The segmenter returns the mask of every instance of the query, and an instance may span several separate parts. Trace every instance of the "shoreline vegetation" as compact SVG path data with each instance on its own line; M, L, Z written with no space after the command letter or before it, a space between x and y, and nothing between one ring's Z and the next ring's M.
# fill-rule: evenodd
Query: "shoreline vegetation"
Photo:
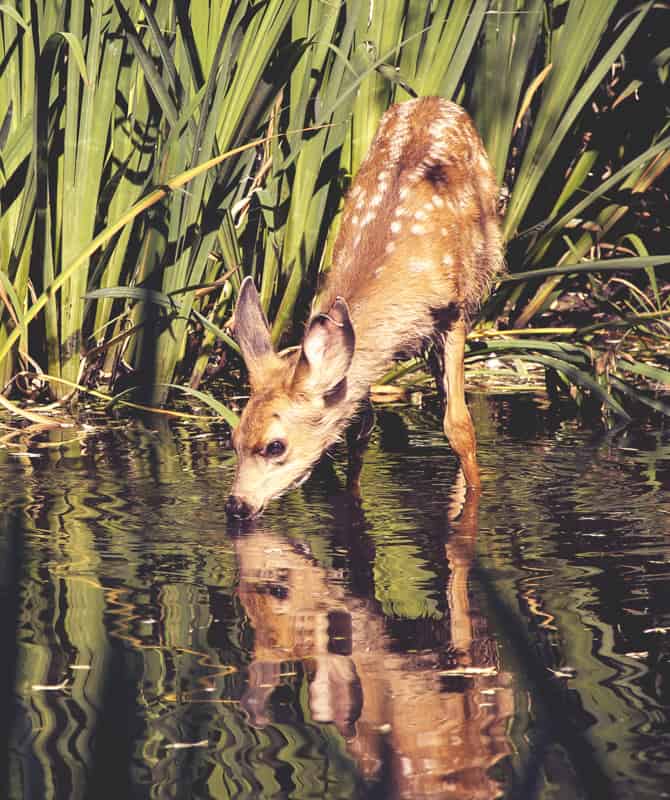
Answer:
M670 155L668 6L612 0L436 0L432 2L280 0L175 3L19 1L0 5L0 404L40 430L72 424L67 412L80 394L88 393L111 408L125 404L175 414L175 399L183 396L231 425L237 418L229 397L246 391L237 347L225 328L243 277L253 275L277 345L295 343L332 251L342 200L386 108L411 96L437 94L463 104L474 117L499 180L508 270L474 321L465 362L481 386L483 365L493 368L492 383L523 381L529 369L544 371L549 397L565 397L611 424L649 414L670 415ZM426 384L422 357L396 365L380 382L379 398L403 398L409 390L403 384Z

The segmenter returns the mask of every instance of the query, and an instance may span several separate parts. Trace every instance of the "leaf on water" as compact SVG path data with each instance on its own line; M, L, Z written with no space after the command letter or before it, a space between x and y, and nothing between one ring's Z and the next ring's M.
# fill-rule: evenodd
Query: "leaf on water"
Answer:
M14 414L36 423L50 427L56 427L67 428L74 427L74 423L70 421L65 420L54 417L50 417L21 407L9 401L4 396L0 394L0 404L9 411Z
M183 749L203 747L207 747L209 744L208 739L204 739L197 742L181 742L171 743L166 745L166 749Z
M560 678L564 678L571 679L577 676L576 669L566 666L559 669L547 668L553 675Z
M33 684L30 688L34 691L59 691L65 689L67 686L70 679L66 678L61 683L57 684Z
M469 667L459 667L438 672L438 676L449 677L460 677L481 676L492 677L497 675L498 671L496 667L478 667L473 666Z

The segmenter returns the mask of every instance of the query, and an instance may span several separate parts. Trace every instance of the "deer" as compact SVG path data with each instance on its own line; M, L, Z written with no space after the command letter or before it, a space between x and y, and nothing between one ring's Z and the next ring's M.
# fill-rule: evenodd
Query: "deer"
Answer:
M485 149L469 115L461 106L437 97L422 97L391 106L382 117L376 135L346 198L326 280L313 306L300 346L277 352L272 344L269 325L251 275L242 281L230 326L248 372L251 394L231 438L237 457L236 476L225 508L229 516L248 520L260 515L270 501L305 482L324 453L346 435L350 448L350 465L357 463L356 451L365 447L371 431L370 388L400 355L413 354L432 341L438 354L438 387L445 400L443 428L469 486L476 492L481 486L474 427L464 396L464 350L471 319L504 265L498 209L498 188Z

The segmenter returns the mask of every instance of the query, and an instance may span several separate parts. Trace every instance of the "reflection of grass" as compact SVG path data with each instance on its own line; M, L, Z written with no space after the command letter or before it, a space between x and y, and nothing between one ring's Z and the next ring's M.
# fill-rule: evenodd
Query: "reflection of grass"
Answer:
M234 611L235 561L201 483L211 484L208 459L219 481L220 445L215 439L198 439L186 427L173 431L157 421L144 432L137 426L71 447L66 461L52 456L54 467L31 462L25 485L35 524L40 530L58 533L50 538L28 535L27 587L22 595L21 620L32 641L20 644L19 685L56 684L62 675L72 675L69 699L57 692L41 693L33 699L40 709L38 750L43 778L49 784L63 770L76 782L84 779L68 753L54 757L53 744L72 739L80 766L93 765L94 786L122 786L128 765L118 759L139 759L133 780L140 780L149 766L158 785L181 773L179 752L165 749L165 743L208 739L211 745L202 755L194 754L194 775L206 775L211 787L244 786L262 796L277 790L276 771L267 758L291 763L297 780L306 787L341 786L341 796L350 796L355 774L337 732L320 726L275 725L271 730L253 733L233 702L240 694L242 677L230 667L243 668L248 634L243 621L229 616L216 624L227 632L217 647L207 641L213 620L208 587L226 599ZM385 577L378 585L377 600L395 617L435 616L436 602L431 588L438 579L421 544L407 545L413 510L387 502L396 493L387 486L382 517L372 514L369 533L353 533L374 542L377 563ZM313 520L313 508L320 508L322 531L308 536L314 555L337 567L348 532L346 515L336 522L323 497L307 499L301 492L285 499L295 541L305 539L301 520ZM382 452L374 445L369 477L374 485L385 479ZM207 533L195 535L193 521L207 508ZM124 731L126 745L112 757L112 741ZM100 750L90 750L90 737L97 729ZM91 666L91 670L68 672L68 663ZM292 684L297 692L305 681L297 675ZM120 703L113 713L106 711L110 703ZM397 512L397 528L387 522ZM406 581L409 573L417 577L416 584ZM164 501L179 496L178 505Z
M387 539L386 544L378 544L375 549L374 576L375 594L381 605L382 612L387 616L406 619L429 618L439 619L443 616L439 609L439 605L435 597L430 595L430 584L435 582L436 575L418 546L407 544L390 544Z
M223 798L242 792L277 792L277 774L289 764L301 786L339 786L344 798L359 785L336 730L309 721L305 677L290 664L285 671L287 718L264 731L251 729L236 702L242 694L253 634L235 596L237 564L220 509L230 475L223 435L198 438L211 431L194 423L171 426L156 419L97 434L60 455L52 451L22 467L4 457L0 465L0 500L5 508L21 504L24 536L0 539L3 586L17 582L7 572L18 544L23 549L20 591L12 592L19 618L17 687L22 735L34 734L34 744L12 750L13 763L34 754L33 775L47 788L66 774L81 786L95 758L90 731L103 723L103 781L114 769L140 786L153 781L162 788L192 777ZM663 712L651 688L663 667L624 655L651 647L640 630L661 626L667 610L663 561L667 548L657 521L670 511L663 491L670 455L665 433L651 429L620 431L603 436L547 411L547 402L527 397L493 401L479 394L471 398L485 482L480 505L479 574L471 588L472 601L497 633L504 671L513 671L521 689L511 734L519 753L513 765L527 765L542 749L545 732L571 740L588 787L608 780L614 767L627 776L640 776L635 757L651 714ZM444 546L450 531L445 508L456 465L441 433L439 414L430 400L425 408L385 410L364 465L362 514L333 483L318 477L271 508L266 519L329 572L334 582L371 602L399 648L407 644L404 635L438 639L446 624ZM566 786L571 769L553 740L547 742L552 780ZM69 675L69 691L30 693L25 687L56 684ZM166 749L167 743L209 741L209 746L188 752ZM575 678L558 678L546 669L574 669ZM23 796L18 770L9 796ZM68 671L73 664L90 663L91 671ZM338 454L334 469L342 481L344 463ZM616 744L616 760L604 750L606 741Z
M176 662L183 677L224 675L219 655L206 646L200 625L196 640L183 629L208 607L207 598L192 599L189 586L174 587L179 594L161 613L162 599L152 601L144 564L135 555L143 536L141 517L150 523L143 535L151 530L152 509L138 514L142 495L158 477L152 466L162 471L161 482L177 481L182 475L178 460L170 456L169 439L176 454L174 436L163 437L153 466L142 446L153 442L150 435L137 440L141 450L125 449L129 467L120 490L118 470L110 473L101 457L90 483L81 452L73 453L67 469L48 471L39 482L26 481L24 503L32 508L39 528L51 531L50 539L32 538L29 525L26 535L27 567L21 607L21 628L26 636L19 641L19 686L56 683L56 676L72 676L67 699L60 693L34 693L29 701L40 713L31 723L37 730L36 750L41 767L41 779L49 786L64 771L74 783L72 797L85 797L84 781L88 768L115 760L101 749L106 741L115 753L125 753L105 737L112 719L112 740L132 712L125 704L128 700L125 684L141 659L145 701L160 697ZM229 570L223 585L231 585L234 572L229 549L211 553L209 582L217 585ZM158 602L153 614L162 631L158 639L154 635L157 627L140 621L152 614L141 609ZM98 717L113 703L122 703L119 714L109 713L109 724ZM111 785L116 787L131 765L123 762L121 772L113 777ZM89 739L98 730L99 748L92 754ZM90 670L69 672L70 663L89 665ZM198 584L196 559L191 560L193 586ZM23 796L23 789L14 785L12 796ZM174 557L180 557L184 547L174 545ZM133 745L126 728L123 736L130 749ZM65 740L71 742L67 751L60 746ZM181 609L176 618L168 609ZM109 451L115 459L123 454ZM30 465L40 472L41 464ZM16 490L4 483L4 490ZM93 453L96 445L87 442Z
M484 471L488 478L481 507L478 558L481 571L475 581L484 588L493 624L501 633L506 661L529 687L534 698L531 719L533 726L556 725L567 751L577 766L585 786L592 786L594 797L608 792L619 774L634 782L642 780L635 762L637 749L644 744L634 731L644 724L652 698L642 696L637 684L644 669L621 657L621 630L630 624L636 631L646 619L649 625L667 611L667 602L648 590L656 584L648 561L667 549L655 524L665 504L654 470L665 469L669 454L664 435L656 431L621 431L604 436L580 430L574 422L556 419L531 402L516 410L514 401L503 401L498 407L499 424L479 437ZM645 593L643 619L628 610L639 593ZM526 749L527 734L517 738L523 758L533 762L534 752ZM555 429L551 436L533 434L548 422ZM571 678L554 677L549 669L575 673ZM635 554L638 540L645 542L644 554ZM616 743L616 758L607 751L611 743ZM584 731L575 745L575 729ZM632 568L634 572L628 587L627 575Z

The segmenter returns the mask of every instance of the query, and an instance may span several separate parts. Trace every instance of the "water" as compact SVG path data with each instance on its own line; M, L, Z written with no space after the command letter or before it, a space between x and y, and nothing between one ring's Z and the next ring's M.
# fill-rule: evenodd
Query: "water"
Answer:
M435 414L429 409L383 409L362 473L363 504L360 509L343 490L342 453L299 490L275 504L253 528L228 524L222 511L233 468L224 431L207 423L121 422L61 445L30 450L39 457L1 454L0 603L2 607L2 749L9 753L8 769L0 774L0 797L17 798L571 798L654 798L670 796L670 439L659 428L625 429L603 434L550 410L540 400L524 395L510 398L473 397L484 488L480 501L465 495Z

